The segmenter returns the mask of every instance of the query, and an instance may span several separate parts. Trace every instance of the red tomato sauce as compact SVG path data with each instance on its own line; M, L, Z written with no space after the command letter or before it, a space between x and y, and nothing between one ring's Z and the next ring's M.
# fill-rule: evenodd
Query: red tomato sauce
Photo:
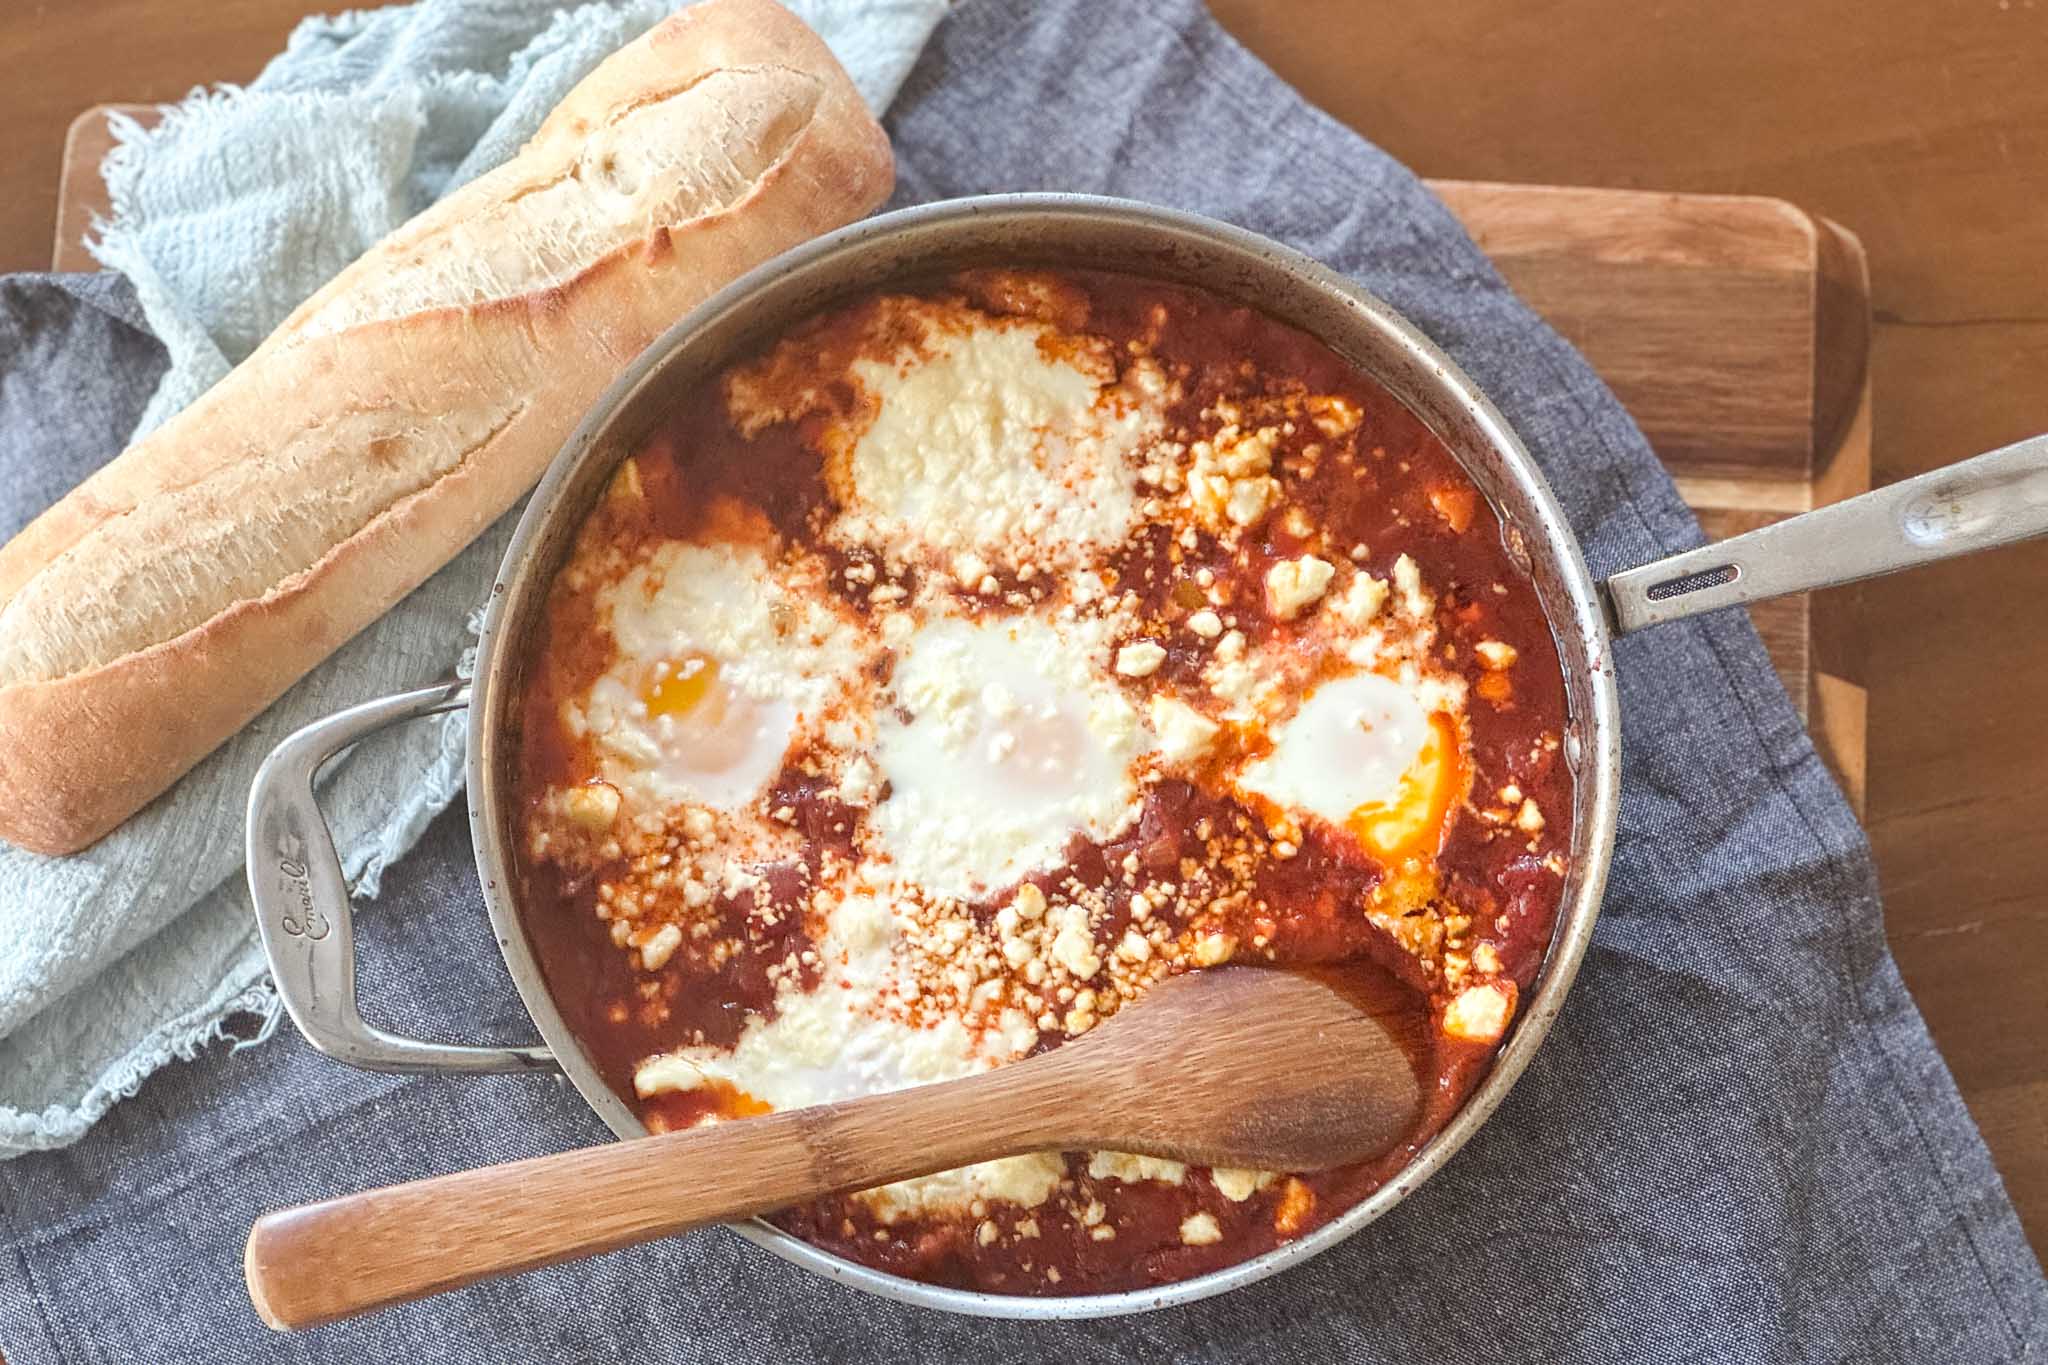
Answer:
M1460 959L1491 953L1522 995L1532 987L1553 933L1571 841L1572 783L1560 747L1568 711L1559 657L1532 584L1505 547L1499 519L1443 443L1383 388L1314 339L1257 311L1170 283L1103 272L962 275L896 291L969 299L992 314L1022 313L1152 354L1180 384L1167 424L1198 433L1219 405L1338 398L1357 424L1334 435L1308 420L1291 423L1273 454L1283 500L1231 545L1205 533L1188 544L1155 527L1134 535L1108 564L1147 618L1173 624L1203 604L1179 586L1199 570L1234 585L1236 625L1255 646L1304 638L1300 622L1273 619L1260 587L1271 564L1307 553L1285 510L1297 507L1364 572L1386 578L1409 555L1436 591L1434 629L1443 664L1470 684L1461 728L1467 783L1434 836L1435 891L1413 941L1455 943ZM998 1204L972 1215L883 1220L859 1197L834 1197L775 1215L777 1226L845 1258L910 1278L992 1292L1069 1295L1143 1288L1214 1271L1296 1239L1355 1205L1397 1172L1449 1119L1484 1074L1496 1047L1438 1034L1431 1054L1417 1059L1433 1100L1408 1142L1369 1165L1274 1179L1241 1200L1228 1197L1208 1172L1190 1168L1179 1183L1089 1176L1086 1156L1069 1155L1062 1197L1030 1210ZM525 855L520 862L522 916L553 999L607 1081L657 1130L747 1114L750 1097L712 1089L637 1099L631 1080L637 1062L690 1040L728 1046L776 1005L769 969L801 949L817 925L794 913L769 926L724 896L708 907L719 940L739 945L713 963L686 946L654 972L639 967L594 912L596 889L622 862L571 867ZM819 539L835 509L815 417L742 435L729 419L719 383L686 394L633 461L641 497L603 503L583 529L583 550L730 534L718 509L751 508L753 534L810 546L842 566L862 556ZM1420 1009L1442 1015L1447 986L1442 948L1422 953L1359 911L1391 873L1344 829L1307 823L1292 857L1264 860L1234 931L1246 945L1237 961L1338 964L1392 977ZM552 594L516 736L517 798L537 820L550 789L588 776L557 716L606 666L589 592L562 581ZM1114 841L1072 840L1062 864L1029 877L1047 889L1076 882L1113 892L1127 858L1159 873L1204 856L1205 832L1254 827L1262 813L1195 778L1148 786L1139 820ZM806 853L767 876L798 884L826 857L850 855L859 818L793 762L775 783L771 802L789 807ZM1168 655L1147 683L1198 687L1207 652L1183 630L1163 635ZM797 330L830 377L856 300ZM1541 809L1540 830L1514 826L1506 789ZM1191 1245L1182 1229L1198 1213L1215 1219L1217 1237ZM855 414L868 399L836 378L831 405ZM1476 648L1484 641L1512 646L1513 665L1492 668ZM1113 943L1126 922L1111 916L1096 937ZM847 603L867 613L867 597L848 590ZM994 917L1000 897L973 912Z

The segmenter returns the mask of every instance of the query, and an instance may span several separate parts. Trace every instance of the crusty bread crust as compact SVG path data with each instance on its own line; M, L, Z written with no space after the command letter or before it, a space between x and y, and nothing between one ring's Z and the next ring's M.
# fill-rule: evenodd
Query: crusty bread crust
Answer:
M773 0L702 0L612 56L572 91L516 159L413 219L306 302L254 354L191 407L115 459L0 549L0 836L41 853L68 853L91 843L155 796L454 555L529 489L590 404L626 361L721 284L789 247L868 212L888 194L893 170L886 138L823 43Z

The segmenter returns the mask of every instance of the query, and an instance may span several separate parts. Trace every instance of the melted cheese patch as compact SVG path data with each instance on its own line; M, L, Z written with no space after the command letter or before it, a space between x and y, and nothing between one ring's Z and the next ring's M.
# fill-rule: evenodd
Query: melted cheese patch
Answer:
M842 538L893 547L909 540L953 552L972 548L1007 564L1051 546L1068 552L1120 542L1133 523L1137 508L1134 451L1143 432L1157 425L1157 413L1121 394L1103 392L1110 366L1098 357L1053 358L1047 328L1023 322L930 331L925 342L930 351L888 363L864 358L854 363L853 374L878 405L871 424L853 444L846 463L847 506L834 531Z

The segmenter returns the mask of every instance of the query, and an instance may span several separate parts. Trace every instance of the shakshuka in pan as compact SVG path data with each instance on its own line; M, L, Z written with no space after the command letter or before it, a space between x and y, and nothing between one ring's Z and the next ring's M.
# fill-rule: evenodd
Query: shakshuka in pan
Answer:
M1169 974L1226 963L1359 963L1397 978L1433 1016L1432 1101L1410 1141L1379 1162L1315 1174L1203 1168L1109 1151L1011 1157L787 1210L772 1221L830 1252L898 1275L1005 1294L1095 1294L1185 1279L1261 1253L1333 1218L1389 1178L1456 1111L1508 1029L1549 945L1571 847L1572 782L1560 750L1567 709L1558 656L1532 584L1506 548L1496 516L1441 441L1375 382L1306 334L1210 294L1143 277L1063 270L972 272L859 296L811 319L677 400L672 418L621 466L552 587L516 737L522 913L552 994L590 1055L653 1131L723 1121L973 1074L1082 1036Z

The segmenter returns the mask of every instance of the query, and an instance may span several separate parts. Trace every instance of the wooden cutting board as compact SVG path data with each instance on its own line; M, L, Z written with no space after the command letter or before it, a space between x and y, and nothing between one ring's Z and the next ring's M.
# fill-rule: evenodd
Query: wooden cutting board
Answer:
M1869 489L1868 391L1869 289L1865 254L1854 235L1783 200L1432 180L1432 184L1523 297L1580 348L1630 411L1712 537L1731 535ZM1750 610L1783 681L1860 815L1865 783L1865 695L1845 619L1858 601L1853 589L1760 604ZM55 270L96 270L83 244L94 215L107 210L100 165L112 142L107 115L116 111L153 122L153 105L102 105L81 113L67 135L53 258Z

